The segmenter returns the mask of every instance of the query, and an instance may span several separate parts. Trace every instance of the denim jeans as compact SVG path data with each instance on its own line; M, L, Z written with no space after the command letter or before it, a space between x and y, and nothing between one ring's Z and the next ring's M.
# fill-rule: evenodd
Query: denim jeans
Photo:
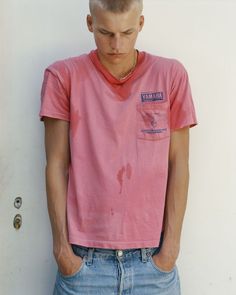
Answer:
M83 260L81 267L76 273L70 276L64 276L58 269L53 295L73 295L77 294L88 295L171 295L180 295L180 285L178 271L176 266L169 272L163 271L157 267L152 256L160 251L160 247L130 249L120 250L86 247L78 245L72 245L72 249L76 255L80 256Z

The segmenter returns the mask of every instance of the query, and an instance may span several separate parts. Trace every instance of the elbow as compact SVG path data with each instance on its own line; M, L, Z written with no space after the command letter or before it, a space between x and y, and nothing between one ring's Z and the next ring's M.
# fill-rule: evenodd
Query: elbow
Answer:
M66 177L70 176L69 175L69 165L64 164L60 163L50 163L50 162L46 164L45 169L45 174L48 175L59 174L57 173L64 175Z

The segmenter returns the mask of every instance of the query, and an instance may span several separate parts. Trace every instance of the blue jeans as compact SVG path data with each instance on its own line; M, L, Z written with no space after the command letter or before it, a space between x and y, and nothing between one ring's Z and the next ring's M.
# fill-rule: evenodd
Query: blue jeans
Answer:
M77 294L86 295L170 295L180 295L180 285L178 271L176 265L171 271L167 272L160 270L153 261L152 256L160 251L160 247L132 249L118 250L86 247L78 245L71 245L75 254L83 258L83 262L78 272L70 276L64 276L58 269L57 273L54 291L54 295L73 295Z

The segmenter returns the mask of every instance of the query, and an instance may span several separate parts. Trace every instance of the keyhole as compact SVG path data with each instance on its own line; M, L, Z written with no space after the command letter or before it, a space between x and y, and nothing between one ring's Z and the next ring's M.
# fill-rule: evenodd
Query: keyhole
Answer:
M22 198L21 197L17 197L14 202L14 207L18 209L21 207L22 203Z

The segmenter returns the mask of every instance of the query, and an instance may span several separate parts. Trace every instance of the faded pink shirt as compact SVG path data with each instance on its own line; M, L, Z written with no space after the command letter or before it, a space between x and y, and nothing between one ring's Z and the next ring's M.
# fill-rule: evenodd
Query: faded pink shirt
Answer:
M162 226L167 182L168 164L168 155L171 131L188 126L192 127L197 124L187 73L181 63L176 60L159 57L143 52L139 52L138 64L132 74L121 82L111 75L101 64L97 56L97 51L55 62L46 69L42 88L40 118L44 116L70 121L70 141L71 161L69 169L69 180L67 198L67 218L70 243L90 247L118 249L149 247L158 247Z

